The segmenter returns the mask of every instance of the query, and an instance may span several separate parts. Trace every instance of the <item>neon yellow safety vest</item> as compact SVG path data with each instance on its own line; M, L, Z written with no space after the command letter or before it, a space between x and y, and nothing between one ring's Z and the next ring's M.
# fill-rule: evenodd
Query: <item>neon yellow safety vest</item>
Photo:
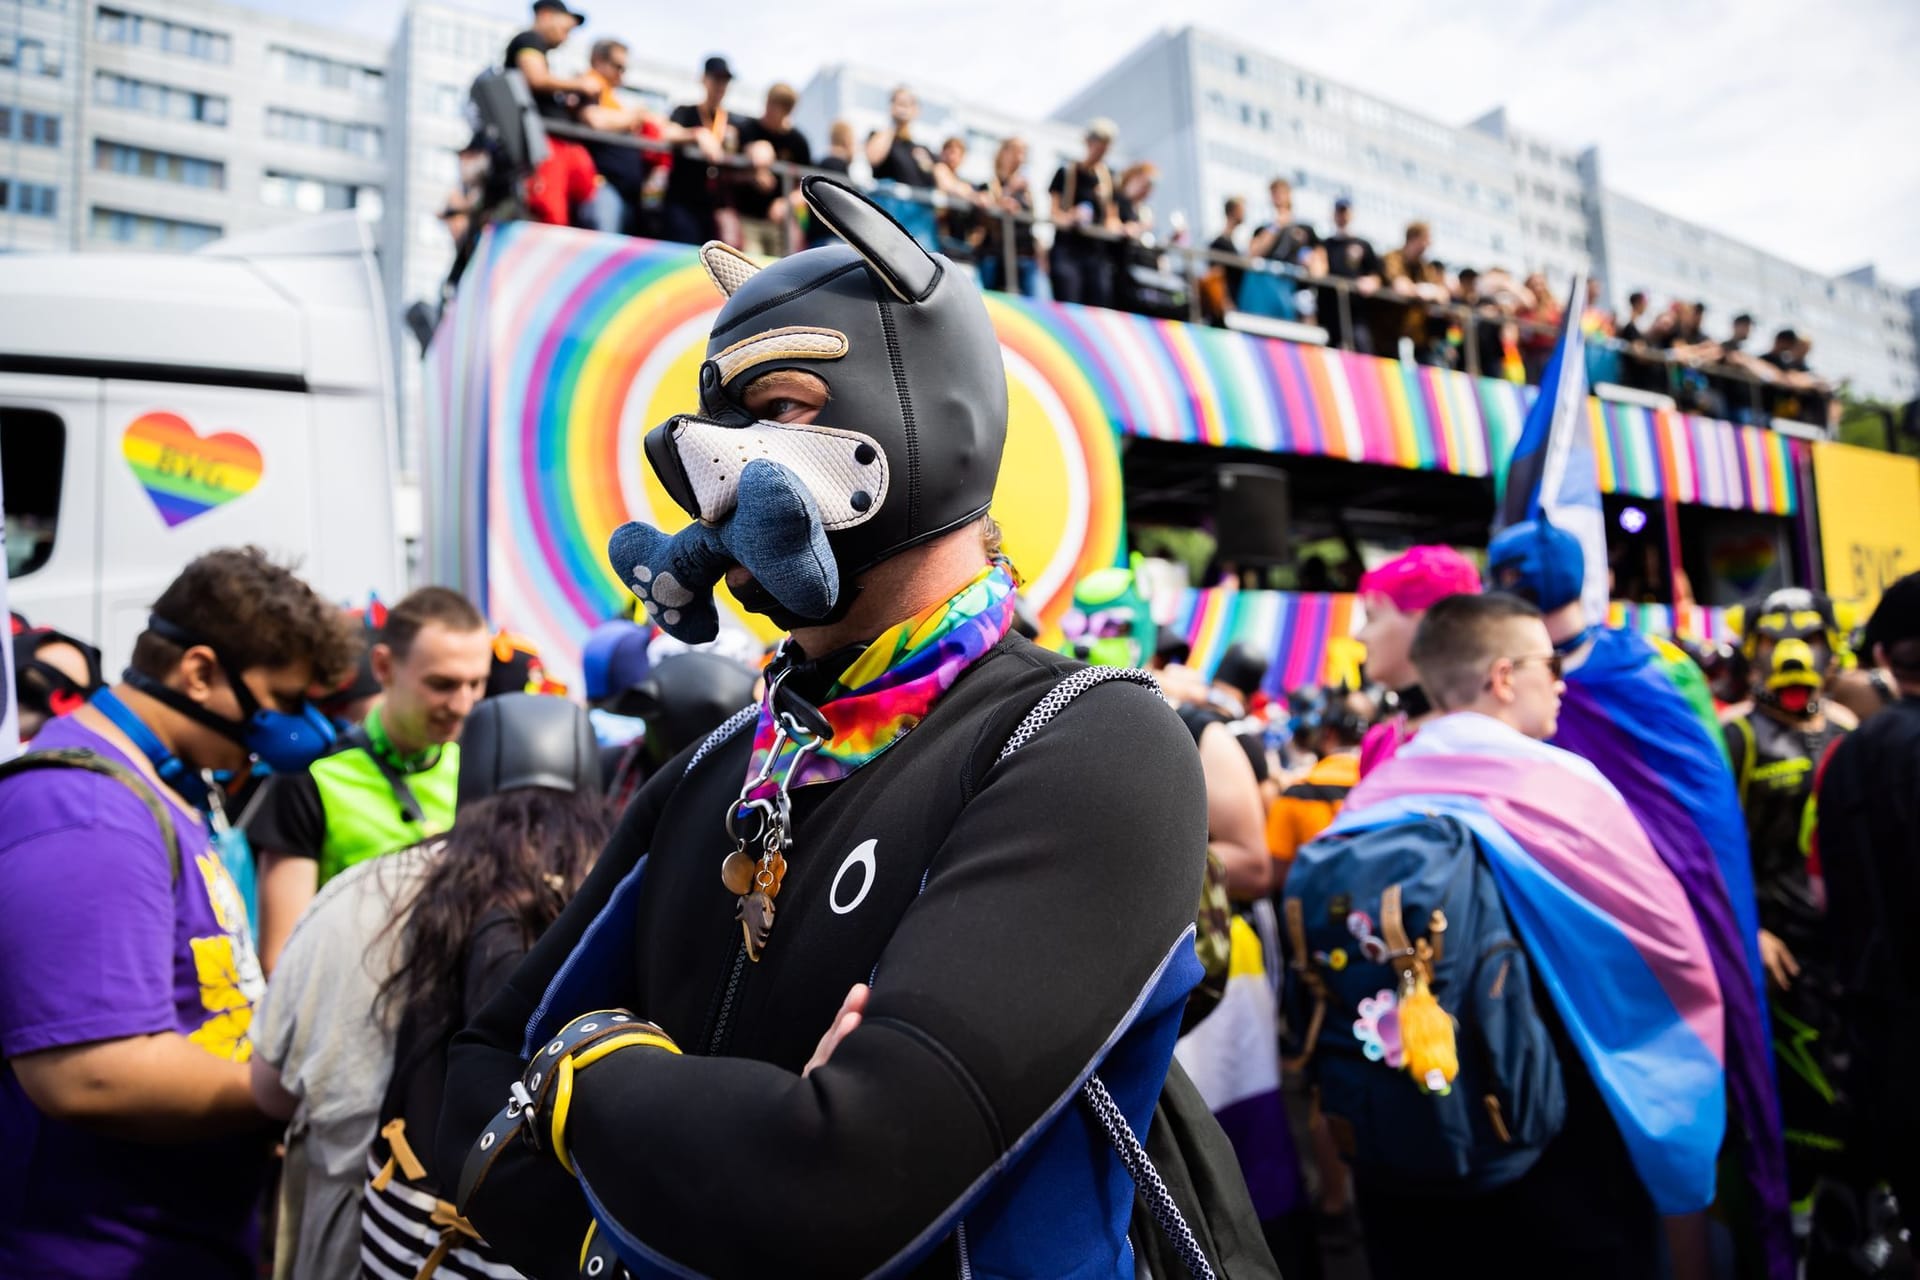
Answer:
M459 767L459 744L447 743L431 766L402 775L421 812L421 822L409 821L392 785L368 749L353 745L317 760L309 770L319 795L326 825L319 863L320 885L355 864L413 845L450 829L454 818Z

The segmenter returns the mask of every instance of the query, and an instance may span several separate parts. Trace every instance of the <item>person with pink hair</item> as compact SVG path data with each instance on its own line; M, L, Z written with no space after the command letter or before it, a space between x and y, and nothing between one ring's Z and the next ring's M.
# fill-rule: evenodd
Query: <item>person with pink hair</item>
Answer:
M1367 618L1357 637L1366 648L1365 668L1369 677L1398 692L1400 711L1370 729L1362 742L1360 770L1362 778L1396 753L1433 712L1409 657L1413 636L1426 610L1442 598L1455 594L1479 594L1483 588L1479 571L1464 555L1446 545L1419 545L1362 575L1358 587Z

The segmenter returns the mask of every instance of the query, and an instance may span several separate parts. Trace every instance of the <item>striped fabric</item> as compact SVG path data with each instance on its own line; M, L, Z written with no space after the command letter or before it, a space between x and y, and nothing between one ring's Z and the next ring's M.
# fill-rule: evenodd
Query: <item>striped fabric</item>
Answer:
M381 1192L371 1187L371 1179L380 1173L382 1165L369 1154L367 1173L370 1181L362 1203L362 1275L373 1280L415 1280L442 1238L442 1229L432 1221L439 1202L434 1196L406 1185L397 1175ZM461 1246L449 1250L433 1274L435 1280L516 1280L522 1273L494 1259L485 1245L465 1238Z

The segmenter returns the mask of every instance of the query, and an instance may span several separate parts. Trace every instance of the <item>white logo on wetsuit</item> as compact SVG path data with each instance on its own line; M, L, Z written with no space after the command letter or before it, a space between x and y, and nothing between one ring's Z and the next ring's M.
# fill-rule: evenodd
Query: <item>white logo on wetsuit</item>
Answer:
M848 914L861 905L873 885L876 869L874 854L877 842L870 838L857 846L845 859L838 870L832 884L829 897L831 909L837 914ZM857 867L861 870L862 878L850 901L842 902L842 886L850 871Z

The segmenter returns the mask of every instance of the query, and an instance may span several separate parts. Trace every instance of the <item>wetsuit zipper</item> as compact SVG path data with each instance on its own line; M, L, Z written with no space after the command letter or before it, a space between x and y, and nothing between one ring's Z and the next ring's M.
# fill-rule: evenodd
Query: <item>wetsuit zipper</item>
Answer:
M972 1270L967 1239L966 1225L963 1219L957 1226L955 1234L959 1267L958 1274L961 1280L972 1280Z
M744 979L748 959L746 947L743 941L736 949L733 961L707 1048L708 1057L719 1055L735 1004Z

